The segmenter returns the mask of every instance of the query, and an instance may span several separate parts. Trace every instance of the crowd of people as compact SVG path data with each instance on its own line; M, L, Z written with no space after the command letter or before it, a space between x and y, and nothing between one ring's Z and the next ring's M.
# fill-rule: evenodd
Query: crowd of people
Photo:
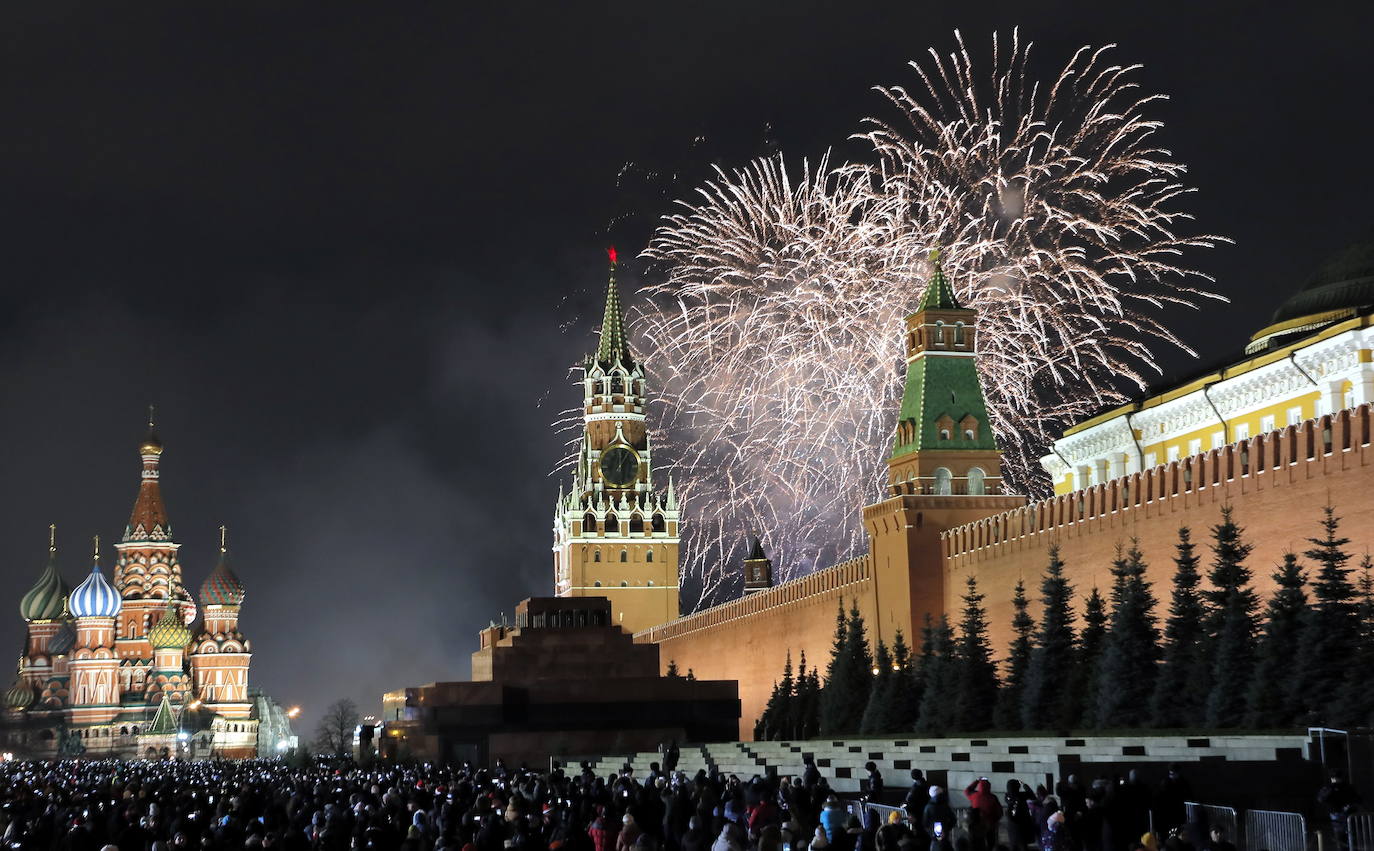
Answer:
M952 807L948 792L914 770L912 787L899 808L840 799L810 761L796 776L742 778L699 772L694 776L655 767L641 777L627 770L603 777L584 767L540 772L455 766L290 766L280 761L202 762L65 761L0 763L0 835L7 848L70 851L184 851L188 849L381 849L385 851L957 851L1160 851L1235 851L1225 834L1197 835L1183 816L1188 783L1176 770L1153 789L1132 776L1082 785L1070 776L1050 790L1009 782L1000 795L984 777L964 789L969 806ZM882 774L871 764L866 787L872 800L882 796Z

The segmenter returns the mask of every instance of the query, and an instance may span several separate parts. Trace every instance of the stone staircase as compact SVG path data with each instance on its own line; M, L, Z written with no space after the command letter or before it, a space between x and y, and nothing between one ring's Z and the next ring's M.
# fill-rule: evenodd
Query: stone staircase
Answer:
M921 768L929 778L948 786L952 804L963 804L962 788L985 775L1000 793L1009 778L1032 784L1057 782L1061 757L1068 757L1082 764L1082 781L1096 776L1093 763L1232 761L1275 761L1304 758L1307 738L1296 735L1224 735L1205 737L1164 736L1067 738L1059 737L1029 737L910 739L885 738L794 742L731 742L682 747L677 769L691 776L702 769L745 779L771 772L783 777L802 773L804 756L813 757L820 772L839 794L857 794L866 772L863 766L870 760L878 765L888 789L904 789L910 785L910 769ZM592 765L597 774L609 774L628 766L637 775L647 774L651 762L663 762L658 752L605 756Z

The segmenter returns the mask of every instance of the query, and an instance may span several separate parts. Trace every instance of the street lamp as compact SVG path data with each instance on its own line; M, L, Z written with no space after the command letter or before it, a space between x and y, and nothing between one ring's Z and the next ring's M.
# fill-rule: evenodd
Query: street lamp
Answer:
M286 717L293 719L297 718L301 712L301 706L292 706L286 713Z

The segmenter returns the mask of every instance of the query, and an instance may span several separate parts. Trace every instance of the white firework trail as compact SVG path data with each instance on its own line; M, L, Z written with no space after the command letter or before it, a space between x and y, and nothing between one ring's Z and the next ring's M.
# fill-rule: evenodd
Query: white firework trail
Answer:
M902 321L923 294L929 249L938 247L959 299L978 311L979 370L1010 483L1027 494L1045 493L1037 459L1064 427L1145 386L1144 373L1157 372L1153 345L1184 346L1163 324L1160 308L1215 296L1189 283L1208 279L1183 261L1183 253L1215 245L1221 237L1178 233L1191 217L1179 209L1185 167L1152 141L1162 124L1145 114L1162 96L1139 94L1131 76L1140 67L1110 64L1111 47L1079 49L1047 88L1027 78L1028 45L1012 34L1008 51L994 35L991 72L983 83L958 32L956 51L912 63L920 85L878 88L895 116L868 119L858 137L873 147L870 162L789 164L780 154L715 176L662 222L644 253L661 275L631 323L659 394L655 430L673 458L687 513L683 557L685 585L697 590L696 604L716 602L738 586L739 562L751 532L763 536L780 579L793 578L864 550L860 508L880 498L902 384Z

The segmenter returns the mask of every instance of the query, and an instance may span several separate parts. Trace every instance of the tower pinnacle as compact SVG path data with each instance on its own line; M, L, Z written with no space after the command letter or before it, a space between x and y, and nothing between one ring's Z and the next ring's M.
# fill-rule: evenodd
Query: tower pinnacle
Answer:
M618 266L616 249L612 247L608 249L609 271L605 305L596 360L603 363L612 363L618 359L628 364L631 358L626 335L623 316L615 274Z

